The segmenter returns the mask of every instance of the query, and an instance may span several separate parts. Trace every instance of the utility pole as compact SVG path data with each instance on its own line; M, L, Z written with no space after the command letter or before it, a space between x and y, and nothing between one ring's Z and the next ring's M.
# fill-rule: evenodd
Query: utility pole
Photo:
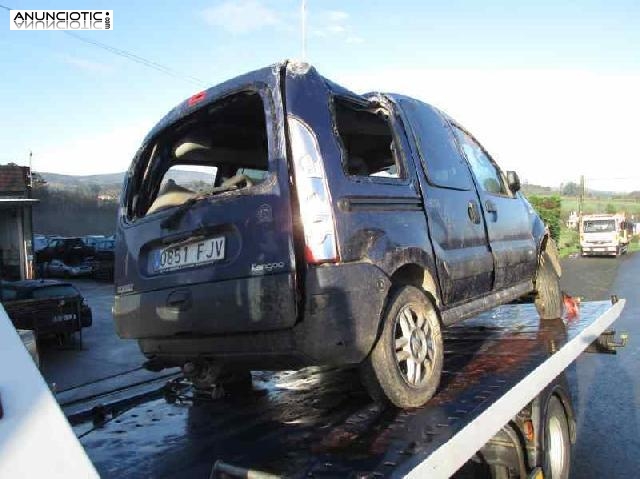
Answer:
M33 187L33 181L32 162L32 152L30 149L29 154L29 186L30 188Z
M580 182L579 203L578 207L579 211L579 220L583 219L582 218L584 206L585 183L584 179L584 175L580 175Z

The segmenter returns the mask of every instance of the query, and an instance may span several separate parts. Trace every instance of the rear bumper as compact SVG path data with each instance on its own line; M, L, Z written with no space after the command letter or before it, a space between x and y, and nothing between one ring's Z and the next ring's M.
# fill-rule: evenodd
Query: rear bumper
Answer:
M582 255L617 255L620 248L615 245L601 245L595 246L581 246Z
M210 359L254 369L279 369L321 364L334 365L358 364L368 355L377 337L379 322L391 282L380 269L368 263L338 264L309 268L305 282L304 310L298 322L289 327L270 331L252 331L238 327L240 318L235 315L221 318L209 316L206 322L209 326L191 330L182 335L167 334L162 337L143 338L139 337L141 349L146 356L154 358L167 366L183 364L187 360ZM131 317L123 321L122 312L115 314L119 333L126 332L130 334L139 331L130 325L137 320ZM155 331L176 331L175 327L162 326ZM267 301L265 290L262 301ZM207 335L202 329L213 332ZM222 324L226 327L226 331L221 330ZM244 326L251 324L243 321Z
M73 333L78 331L82 328L90 327L92 324L92 313L90 309L82 309L79 321L75 313L65 312L58 313L56 312L31 314L28 312L15 311L8 307L8 312L16 329L32 330L38 336L53 334Z
M140 293L116 295L113 312L117 332L120 337L136 339L162 338L176 336L204 336L218 334L243 333L276 330L292 326L296 319L294 278L293 274L285 273L176 287Z

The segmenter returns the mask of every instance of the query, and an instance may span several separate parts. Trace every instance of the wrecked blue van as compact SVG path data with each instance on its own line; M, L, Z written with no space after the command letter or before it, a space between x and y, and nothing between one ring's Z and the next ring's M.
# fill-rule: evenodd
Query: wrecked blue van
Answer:
M519 192L520 182L515 172L503 173L479 142L452 118L426 103L401 95L376 93L358 95L328 80L306 63L284 62L239 77L192 96L168 113L151 131L136 154L124 182L116 233L114 321L120 337L137 339L151 369L179 366L201 387L235 375L249 377L249 371L299 368L311 365L357 366L372 397L403 407L421 406L432 396L439 383L443 359L442 327L502 304L531 294L543 319L561 316L560 268L554 244L544 224Z

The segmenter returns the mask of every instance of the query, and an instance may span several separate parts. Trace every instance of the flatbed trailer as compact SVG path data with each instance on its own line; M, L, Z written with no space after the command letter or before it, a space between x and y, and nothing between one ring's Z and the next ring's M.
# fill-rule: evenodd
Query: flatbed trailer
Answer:
M311 368L293 372L254 373L252 393L232 394L216 399L199 397L182 379L169 382L162 396L123 409L99 410L95 420L75 423L74 429L90 459L103 477L431 477L553 477L550 464L559 454L547 452L555 440L545 433L549 403L559 401L566 416L567 438L575 439L576 431L569 389L563 372L587 348L611 351L613 334L608 329L624 308L624 299L613 304L607 301L583 303L577 318L541 321L532 304L506 305L444 330L445 362L441 385L435 397L422 409L400 410L373 404L360 385L355 370Z

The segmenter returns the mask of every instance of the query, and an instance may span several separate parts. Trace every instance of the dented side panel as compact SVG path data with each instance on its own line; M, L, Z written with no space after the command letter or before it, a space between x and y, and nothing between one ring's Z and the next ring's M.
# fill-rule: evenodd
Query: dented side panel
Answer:
M334 211L340 259L342 263L366 262L374 264L389 278L401 267L408 264L415 264L427 271L430 276L435 277L435 268L422 199L415 180L415 169L409 158L410 152L407 138L397 118L389 110L396 148L399 152L403 173L403 179L372 177L358 177L346 175L344 165L345 159L336 125L333 98L340 97L362 105L375 104L383 98L375 100L355 94L325 79L312 68L303 76L288 70L286 79L287 111L309 124L317 137L324 163ZM375 314L379 317L384 303L380 302ZM383 300L387 294L384 290L377 293ZM379 104L385 109L392 106ZM362 284L363 291L368 287Z
M467 189L455 189L434 184L426 177L435 154L462 163L444 119L437 111L428 105L411 98L393 95L392 98L410 130L410 136L413 140L411 155L418 171L417 177L423 193L430 234L435 254L436 268L444 304L449 306L490 292L493 285L494 259L490 248L483 217L481 213L478 194L471 180L470 171L462 171L461 178L467 180Z

